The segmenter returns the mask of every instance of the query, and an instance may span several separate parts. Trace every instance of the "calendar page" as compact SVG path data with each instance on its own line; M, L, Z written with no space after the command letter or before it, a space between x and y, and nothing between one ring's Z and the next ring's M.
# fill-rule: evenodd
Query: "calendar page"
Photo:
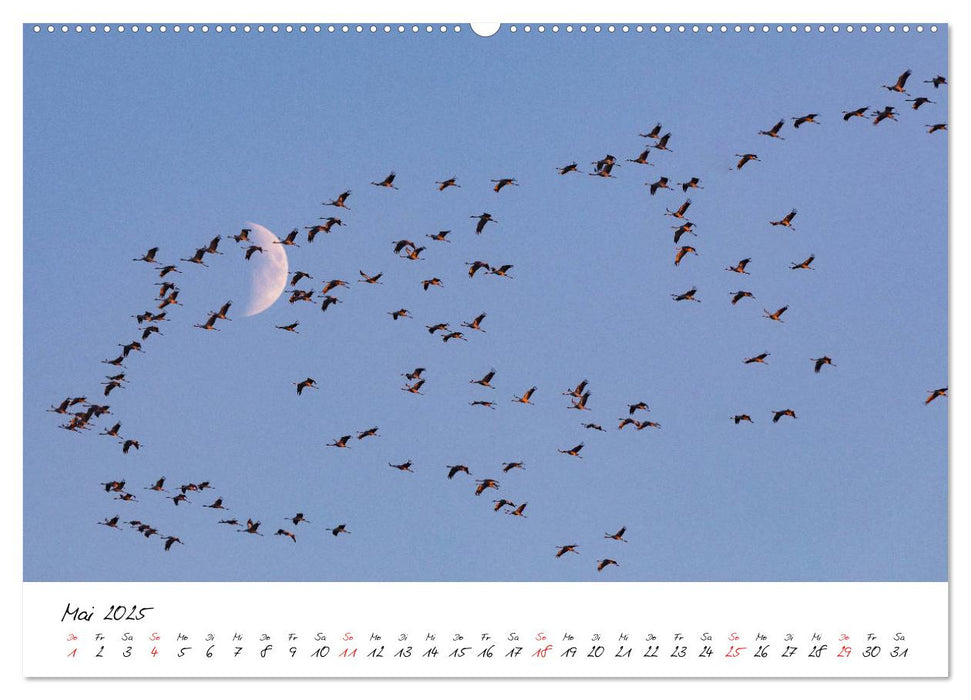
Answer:
M709 677L944 677L948 676L948 25L943 23L533 23L89 22L23 24L23 674L28 677L590 678Z

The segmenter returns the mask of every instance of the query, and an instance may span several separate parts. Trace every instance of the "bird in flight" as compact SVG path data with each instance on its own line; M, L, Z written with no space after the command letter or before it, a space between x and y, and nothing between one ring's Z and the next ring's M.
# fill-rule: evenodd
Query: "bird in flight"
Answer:
M525 392L520 396L515 396L511 401L524 404L534 405L530 401L531 396L535 392L537 388L536 386L533 386Z
M769 312L767 309L763 309L764 313L764 317L768 318L771 320L777 321L781 323L783 322L781 318L782 314L788 309L788 306L784 306L773 312Z
M602 560L598 560L597 564L597 568L598 572L603 571L603 569L610 565L620 566L615 560L609 559L604 559Z
M739 159L735 167L736 170L741 170L745 165L751 161L758 161L761 159L755 154L749 153L747 154L735 154Z
M412 464L412 460L409 460L400 464L393 464L389 462L387 466L400 470L398 471L403 471L414 472L411 468Z
M773 127L766 131L758 131L759 135L764 135L782 140L786 140L778 134L784 125L785 121L780 119Z
M442 282L439 278L435 277L434 278L423 280L421 284L422 284L423 290L427 291L431 286L440 287L440 288L444 286Z
M911 73L911 69L908 69L899 76L895 84L891 86L887 85L881 86L892 92L907 94L909 95L905 89L905 85Z
M781 226L789 228L795 230L791 222L795 217L797 213L797 209L793 209L781 219L777 221L770 221L770 224L774 226Z
M948 85L946 78L944 76L938 75L934 79L922 81L926 83L931 83L936 90L942 85Z
M469 265L468 275L471 279L475 275L478 270L484 269L488 272L491 268L489 263L479 260L470 263L468 261L464 264Z
M649 133L641 133L638 135L644 138L658 139L660 136L662 125L661 123L656 123Z
M794 128L799 128L802 124L811 123L815 124L819 124L819 122L815 121L819 115L815 113L811 113L800 117L793 118L794 124L793 123Z
M937 131L943 131L947 130L947 123L941 123L932 125L928 124L925 124L925 127L928 127L928 133L931 134L935 133Z
M251 245L246 248L245 256L244 254L245 260L250 260L253 254L257 252L263 254L265 251L261 246L257 245Z
M686 292L679 294L671 294L671 296L676 302L685 301L685 300L699 302L699 304L701 300L695 298L695 294L697 293L697 287L693 287Z
M778 411L773 411L773 417L772 422L777 423L782 417L787 416L796 419L797 417L795 413L792 409L785 409Z
M658 189L666 189L670 190L673 189L668 185L669 177L661 176L656 182L652 183L644 183L650 187L650 193L652 196L655 195ZM676 217L679 218L684 218L682 217Z
M896 114L893 107L888 105L882 110L871 112L871 116L874 116L873 124L876 125L885 119L889 119L896 122Z
M357 436L357 440L362 440L369 437L377 436L378 427L375 426L360 432Z
M578 544L571 544L569 545L559 545L556 547L557 551L554 557L558 558L569 552L576 553L578 554L577 550Z
M603 432L606 432L604 428L600 425L595 423L583 423L582 426L586 429L591 429Z
M239 243L249 241L249 235L253 230L249 228L241 228L240 233L231 236L235 242Z
M460 464L458 465L447 465L448 473L447 478L451 479L457 474L461 472L467 475L471 475L469 470L467 466Z
M578 162L573 162L569 164L557 168L558 174L563 175L572 172L580 173L581 171L578 170Z
M584 443L581 442L577 445L571 448L565 450L561 449L556 450L561 453L580 458L583 456L578 453L584 448Z
M579 382L577 386L562 393L562 395L578 398L582 395L588 384L588 381L585 379Z
M475 495L478 496L486 489L490 488L498 490L499 484L496 480L489 478L486 479L476 480L477 486L475 491Z
M153 247L148 250L146 254L139 258L131 259L134 261L142 261L150 263L156 263L157 261L155 257L159 249L158 247Z
M740 300L747 297L754 298L753 293L742 290L738 290L740 291L732 292L733 296L731 301L732 305L736 305Z
M499 223L491 215L490 213L485 212L480 215L474 215L469 218L478 219L475 231L476 234L482 234L486 224L490 222Z
M272 241L273 244L277 244L287 246L300 247L296 242L296 237L298 234L298 229L293 229L286 237L281 240L276 240Z
M686 233L690 233L692 235L697 236L693 229L694 229L694 224L689 221L685 221L684 223L678 226L671 226L675 230L674 237L674 242L676 246L679 242L680 238Z
M299 325L299 321L296 321L289 324L280 326L274 326L278 329L295 333L300 333L296 329Z
M435 234L424 234L428 237L435 241L442 242L449 242L446 237L452 231L448 230L442 230Z
M415 394L422 395L420 389L425 382L425 379L420 379L412 384L406 384L406 386L401 388L404 391Z
M361 270L359 270L359 274L363 278L357 281L369 284L377 284L381 283L379 281L383 274L383 272L377 274L373 276L367 274Z
M682 246L677 249L674 262L675 266L679 266L681 261L686 255L691 254L698 255L696 250L693 246L685 245L687 246Z
M475 380L476 379L470 380L468 382L480 385L484 387L494 388L490 383L495 375L496 371L495 369L491 369L489 372L484 375L481 379Z
M629 162L646 165L653 165L648 162L648 157L650 152L650 148L645 148L635 159L627 159L627 162Z
M847 122L851 119L855 117L864 118L866 117L866 112L870 109L869 105L852 110L843 112L843 120Z
M623 536L626 531L626 526L623 526L616 532L612 534L609 533L605 533L604 538L625 542L628 542Z
M926 97L919 97L915 98L906 100L908 102L913 102L912 109L917 110L925 104L937 104Z
M930 395L925 400L925 405L930 403L939 397L948 397L948 387L944 387L932 391L926 392Z
M688 189L705 189L700 186L700 178L696 177L692 177L686 182L680 183L676 183L681 186L682 190L686 193Z
M348 443L352 439L352 435L344 435L337 439L333 442L326 445L331 446L338 448L350 449Z
M738 414L734 416L733 415L732 419L737 426L740 422L745 421L751 423L753 422L751 418L748 414Z
M495 183L494 191L497 193L504 187L511 185L514 186L519 186L519 183L513 178L502 178L500 179L495 179L489 180L493 183Z
M482 321L486 318L487 314L485 313L481 313L470 322L462 322L461 325L468 328L482 332L486 331L480 327Z
M678 219L684 219L686 211L691 206L692 201L689 197L677 210L673 211L666 209L666 214Z
M455 176L442 181L437 181L436 183L439 187L438 186L439 191L442 191L449 187L462 187L457 184Z
M811 255L799 264L794 262L790 263L790 269L794 270L803 269L811 270L815 269L810 266L814 260L816 256Z
M349 190L342 193L335 199L328 202L321 203L325 206L333 206L341 208L349 209L346 205L346 201L352 192Z
M527 504L528 503L524 502L519 504L514 510L509 511L505 511L510 515L524 517L526 517L523 512Z
M491 401L480 400L476 400L469 403L472 406L481 406L489 408L495 410L495 402Z
M301 381L293 383L296 387L296 391L298 395L302 395L303 390L306 388L319 388L316 381L312 378L309 377Z
M825 365L837 366L831 361L833 360L829 357L825 355L819 358L811 358L811 361L814 362L814 372L819 373L822 367Z
M336 537L341 534L351 534L349 530L347 530L345 524L340 524L331 530L331 534Z
M395 189L399 189L393 183L396 176L396 172L392 171L382 181L378 182L371 182L371 184L376 186Z
M767 351L760 354L752 357L747 358L742 362L745 364L752 364L757 363L766 364L768 363L764 359L770 355Z
M291 532L284 529L280 528L274 534L278 536L282 536L289 537L295 544L296 540L295 534Z

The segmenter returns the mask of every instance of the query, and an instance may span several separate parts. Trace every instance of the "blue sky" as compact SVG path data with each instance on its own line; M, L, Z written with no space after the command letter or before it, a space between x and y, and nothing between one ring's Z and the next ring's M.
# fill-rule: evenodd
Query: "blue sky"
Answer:
M947 120L947 91L920 82L947 70L945 34L824 35L470 35L34 35L25 29L24 446L25 580L946 580L946 402L922 403L927 391L947 384L947 133L928 135L922 125ZM281 235L334 212L320 204L351 188L346 226L290 252L290 265L322 280L383 271L384 286L350 285L335 308L279 302L252 319L233 312L217 334L192 328L228 298L243 306L248 267L229 236L251 220ZM178 262L220 233L224 255L179 276L182 306L127 364L130 385L104 402L144 449L126 456L109 437L64 431L44 409L70 395L96 395L117 345L137 338L133 315L153 306L157 272L131 260L157 244L161 261ZM682 239L700 252L674 267L670 209L685 201L680 190L650 196L643 182L702 178L689 213L699 235ZM656 121L672 133L670 153L650 152L655 168L622 162L613 180L556 174L556 165L638 155ZM114 514L145 521L186 542L167 554L158 540L95 525ZM143 488L164 474L171 485L209 479L216 487L180 507ZM447 345L426 333L424 324L468 321L484 310L486 332ZM260 519L268 537L240 535L201 505L221 495L233 517ZM661 430L617 431L617 419L642 399ZM937 101L918 110L880 87L912 68L911 92ZM475 498L470 478L445 479L447 463L499 480L500 490ZM898 107L899 123L840 119L843 109ZM513 263L512 279L466 275L465 260ZM570 411L561 392L587 377L591 412ZM398 259L390 243L403 237L427 245L423 262ZM338 451L325 443L376 424L381 436ZM401 392L402 372L426 366L424 397ZM125 478L138 503L115 502L98 484ZM528 503L525 520L492 511L493 497ZM477 237L470 216L485 211L499 219ZM291 383L309 375L321 388L297 398ZM796 232L767 224L797 207ZM762 161L731 172L736 153L757 152ZM784 325L762 318L762 310L789 304ZM535 406L513 405L509 399L536 384ZM756 135L784 117L783 142ZM369 186L395 169L398 192ZM495 367L495 391L468 383ZM810 359L825 354L838 364L814 375ZM438 192L433 182L455 175L463 188ZM490 179L508 176L522 185L492 192ZM744 366L742 358L771 351L768 366ZM822 122L793 129L791 118L811 112ZM670 300L695 285L701 305ZM582 461L555 452L584 440ZM730 306L730 293L742 287L758 297ZM750 277L723 269L751 256ZM554 559L555 546L574 543L580 554ZM772 424L771 412L785 407L800 417ZM299 510L312 522L294 528L283 519ZM296 531L297 543L270 536L279 526ZM417 318L392 321L385 313L402 306ZM346 522L351 535L334 538L324 527ZM594 563L606 556L621 563L598 575ZM434 275L446 286L422 292L419 282ZM467 405L475 399L497 400L496 412ZM627 544L602 538L626 524ZM815 271L788 269L813 253ZM525 471L501 474L507 461L525 461ZM450 228L450 245L423 237ZM733 425L735 413L751 413L754 425ZM298 319L299 336L273 329ZM414 475L387 468L413 459ZM581 428L585 420L603 424L605 434Z

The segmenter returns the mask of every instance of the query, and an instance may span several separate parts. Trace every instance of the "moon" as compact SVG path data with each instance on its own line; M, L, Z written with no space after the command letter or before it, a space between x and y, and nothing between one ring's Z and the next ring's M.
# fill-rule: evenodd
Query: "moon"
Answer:
M260 313L270 307L279 297L286 286L288 274L288 261L284 246L279 244L279 239L270 231L262 225L249 222L245 225L251 229L250 238L251 244L260 246L264 253L255 252L248 263L251 265L249 297L244 310L244 316L252 316Z

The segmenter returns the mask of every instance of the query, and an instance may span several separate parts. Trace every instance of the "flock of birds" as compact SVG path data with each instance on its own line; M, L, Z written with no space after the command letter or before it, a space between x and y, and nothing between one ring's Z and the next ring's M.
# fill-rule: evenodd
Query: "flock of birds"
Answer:
M136 314L138 338L119 345L119 355L102 361L116 369L103 383L103 398L129 384L124 364L133 353L144 353L143 344L154 335L162 335L161 324L168 321L169 306L180 306L180 288L172 279L183 272L176 264L160 262L156 246L132 260L154 265L159 277L155 308ZM341 302L338 290L351 288L350 280L332 279L323 281L319 292L297 286L314 278L305 271L292 271L287 274L290 288L285 290L289 304L320 302L322 313ZM61 428L77 433L86 432L99 417L111 415L110 406L89 400L87 396L72 396L47 409L66 418ZM697 236L695 224L687 217L693 200L687 198L675 208L666 208L665 215L673 218L674 265L679 267L698 249L680 241L686 235ZM426 324L427 333L443 340L469 342L466 332L485 333L486 312L453 327L446 321ZM183 484L169 492L163 476L142 489L166 496L176 507L214 487L207 481ZM393 240L393 253L406 261L425 260L422 255L430 245L449 243L450 229L426 234L430 241L426 246L407 239ZM148 539L158 536L167 552L183 540L137 519L123 520L117 514L98 524L119 530L123 522ZM644 166L659 153L670 152L671 132L664 132L660 123L639 136L653 142L627 162ZM618 419L617 430L661 429L661 423L646 418L651 409L644 400L628 403L626 414ZM703 190L702 179L696 175L674 184L666 175L646 184L651 198L663 190L678 191ZM875 111L866 106L842 112L844 122L870 116L874 125L897 120L898 108L889 105ZM757 135L780 140L789 120L794 130L820 124L819 114L812 113L781 120ZM585 378L561 393L568 398L567 410L590 411L591 390ZM515 265L474 260L465 262L470 280L479 273L507 279ZM937 103L924 96L911 98L906 87L912 71L906 70L893 85L882 86L896 96L906 96L913 112ZM219 248L223 236L218 235L181 262L205 268L214 256L225 255ZM378 435L378 426L338 436L326 445L340 451ZM247 262L267 251L249 238L253 230L245 228L231 237ZM121 421L99 432L117 441L125 455L144 447L137 438L123 436ZM306 243L312 244L318 235L346 225L340 216L320 216L322 223L304 227ZM193 326L204 331L219 331L217 324L230 320L231 300ZM424 366L403 373L402 391L419 396L426 381ZM262 536L260 519L224 518L217 523L235 527L239 533ZM492 500L493 510L525 519L527 502L499 498ZM280 521L289 523L272 534L296 542L298 525L309 522L301 511ZM138 501L123 479L101 483L105 492L124 502ZM618 159L607 153L586 175L614 179ZM500 489L499 474L474 480L470 491L476 496ZM472 478L471 469L466 464L447 464L442 475L449 480ZM489 212L472 215L475 236L485 234L487 226L500 224ZM348 213L352 192L348 189L321 205ZM670 294L674 302L701 302L696 287ZM795 231L796 209L791 209L770 225ZM514 403L531 406L538 387L532 385L509 400ZM521 185L514 176L491 179L494 193ZM370 273L360 270L356 284L381 285L384 272ZM761 160L756 153L741 153L732 170L738 171ZM810 359L815 374L837 364L826 354ZM748 257L724 268L742 278L750 275ZM293 382L298 397L319 385L311 376ZM494 368L468 383L491 390L496 372ZM756 299L751 290L739 289L731 293L731 306ZM771 422L797 418L794 408L773 408ZM781 324L788 304L774 309L763 308L763 317ZM298 248L299 227L284 237L271 244ZM578 553L579 543L555 545L555 558ZM395 171L370 185L397 191ZM462 187L456 176L434 182L440 192ZM582 440L575 445L556 449L561 454L582 460ZM765 364L771 353L765 351L740 360L744 365ZM813 270L814 254L789 266L792 271ZM559 175L583 174L576 161L556 168ZM393 321L413 318L407 307L387 311ZM497 401L473 397L469 405L496 410ZM521 460L502 463L503 476L526 467ZM602 538L624 543L626 526L605 534ZM422 290L445 287L440 277L422 279ZM412 460L387 465L402 473L414 472ZM737 425L755 422L750 414L741 412L729 417ZM596 570L619 565L616 559L606 557L596 560ZM947 387L929 391L924 404L947 395ZM300 320L274 327L288 333L299 333ZM202 507L220 511L228 510L220 496ZM350 533L344 523L327 527L335 537ZM942 75L923 81L938 89L948 84ZM600 423L581 422L583 429L607 432ZM930 133L947 130L946 123L926 124Z

